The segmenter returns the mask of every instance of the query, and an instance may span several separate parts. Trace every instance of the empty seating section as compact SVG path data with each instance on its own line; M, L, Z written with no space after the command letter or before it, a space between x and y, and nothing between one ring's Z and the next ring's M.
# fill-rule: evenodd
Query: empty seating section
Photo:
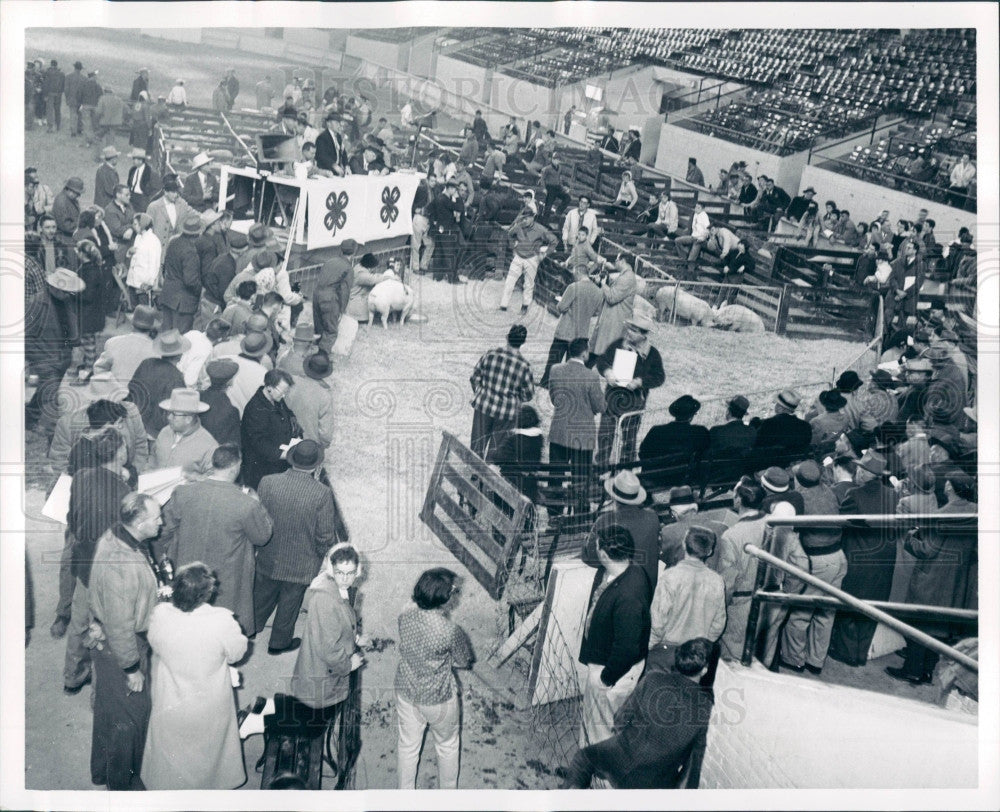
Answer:
M388 43L405 43L425 34L433 32L434 28L414 27L406 28L366 29L359 29L352 32L352 36Z

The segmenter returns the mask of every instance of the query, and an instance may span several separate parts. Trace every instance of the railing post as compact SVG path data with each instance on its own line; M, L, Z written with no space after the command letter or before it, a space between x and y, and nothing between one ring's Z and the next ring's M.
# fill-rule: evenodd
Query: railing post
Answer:
M776 318L775 332L779 335L784 335L787 330L787 326L789 306L788 284L782 284L779 296L779 300Z

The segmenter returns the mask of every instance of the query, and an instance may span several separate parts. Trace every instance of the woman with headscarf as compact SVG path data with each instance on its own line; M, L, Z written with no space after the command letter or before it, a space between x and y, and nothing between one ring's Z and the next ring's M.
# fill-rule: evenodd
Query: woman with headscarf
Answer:
M194 562L179 568L173 581L171 599L154 607L147 635L152 651L151 682L151 709L141 775L148 790L206 789L233 789L245 783L246 777L239 737L230 665L242 659L248 643L231 611L211 605L218 587L217 577L204 563Z
M130 146L151 152L150 135L150 99L146 90L140 92L138 100L133 105L131 112Z

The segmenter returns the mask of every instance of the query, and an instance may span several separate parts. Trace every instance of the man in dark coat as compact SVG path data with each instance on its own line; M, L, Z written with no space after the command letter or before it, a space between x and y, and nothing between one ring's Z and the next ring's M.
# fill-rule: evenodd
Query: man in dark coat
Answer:
M334 173L339 176L345 175L348 161L347 146L342 130L343 125L339 114L330 112L325 118L324 123L326 128L316 139L316 152L315 159L317 167Z
M731 399L727 405L726 422L709 429L709 446L705 456L707 468L704 474L707 482L719 482L738 479L743 470L743 460L754 444L757 432L742 421L749 408L749 401L743 395L737 395Z
M58 412L59 387L72 359L71 340L63 293L48 284L42 267L29 257L25 258L25 359L31 373L39 377L35 391L25 410L25 429L31 432L41 420L45 432L51 437Z
M710 436L707 427L690 424L693 418L700 409L701 403L690 395L684 395L672 402L668 408L675 421L651 428L639 448L639 460L644 465L643 480L647 487L661 488L687 481L691 466L697 464L709 446ZM678 466L688 466L683 469Z
M150 439L154 440L167 424L165 412L158 406L160 402L169 398L174 388L185 388L184 378L177 365L182 355L191 348L191 342L174 329L160 333L155 340L153 347L156 357L147 358L140 363L128 384L129 395L128 399L138 407Z
M239 81L236 77L234 68L228 68L224 79L229 105L228 109L231 110L240 90L240 85Z
M219 585L214 605L231 610L246 634L254 634L253 589L255 566L254 547L259 548L271 539L272 521L256 495L234 484L240 472L240 454L234 445L223 445L215 449L212 456L212 473L204 480L179 486L163 508L163 527L158 544L177 567L197 561L202 562L217 573Z
M138 102L140 98L140 94L144 91L148 93L148 85L149 73L148 68L141 68L137 73L136 77L133 82L129 99L133 103Z
M101 153L102 162L95 173L94 204L102 209L108 206L114 199L116 189L120 182L120 178L116 166L119 152L113 145L104 148Z
M241 417L239 411L233 404L226 393L228 386L239 370L239 366L236 362L223 358L207 362L205 369L210 381L210 386L201 392L200 399L210 407L208 411L201 415L201 424L220 445L232 444L239 448L241 437Z
M712 644L703 637L684 642L673 654L661 646L649 651L645 671L635 690L615 715L615 735L605 741L582 748L572 759L561 789L589 789L593 777L604 779L615 789L673 789L683 783L686 788L697 788L700 777L701 756L704 752L713 704L713 692L698 683L707 672Z
M46 98L47 132L59 131L61 127L61 115L62 97L65 87L65 75L58 67L57 60L52 59L42 78L42 91Z
M128 154L133 163L128 172L127 184L129 188L131 204L135 212L140 213L146 212L149 204L159 190L161 183L160 178L147 162L145 149L135 148ZM164 191L168 191L168 187L174 184L164 184Z
M66 76L64 86L64 95L69 115L70 133L72 137L79 135L81 126L80 113L80 90L86 78L82 72L83 66L78 60L74 65L74 71Z
M263 384L249 401L244 409L241 424L241 449L243 457L241 471L242 482L249 487L257 488L263 476L284 472L289 467L283 446L287 447L292 439L301 436L301 429L294 415L283 400L294 383L292 376L282 370L268 370L265 374Z
M754 446L750 454L750 471L757 471L775 464L782 465L799 455L803 456L808 452L812 438L812 429L809 423L798 417L795 412L801 401L801 397L795 390L784 390L776 397L774 415L759 422L756 428L756 436Z
M200 259L195 244L201 232L201 220L198 214L191 213L184 220L182 233L169 242L164 253L162 289L159 298L159 306L163 316L163 330L175 328L183 334L191 330L198 307L202 288Z
M323 264L313 292L313 318L315 332L321 335L317 346L329 355L337 338L340 320L348 305L354 274L351 258L357 250L357 243L352 239L344 239L339 248L339 256L333 256Z
M844 552L848 561L847 573L841 585L845 592L866 600L889 600L896 558L896 537L899 532L891 528L847 526L843 529L842 540ZM856 465L855 481L858 485L846 493L840 512L844 515L891 515L896 513L898 495L888 482L885 462L878 456L865 455ZM852 666L865 666L877 623L862 615L846 611L839 611L835 619L828 656Z
M458 194L457 184L452 180L443 184L425 208L425 215L429 221L434 247L430 268L435 280L444 280L454 283L458 282L458 269L456 265L458 257L458 247L461 237L459 222L455 217L464 211L464 205Z
M322 560L332 546L339 541L347 541L345 528L332 490L313 475L323 465L323 448L313 441L304 439L289 452L291 470L265 477L259 484L260 501L272 519L273 529L271 540L258 551L253 593L256 633L261 633L273 611L275 615L267 653L274 655L298 648L302 639L293 637L295 623L306 589L319 571Z
M975 609L978 605L977 579L978 565L978 522L973 520L960 524L942 524L911 531L904 542L905 550L917 558L908 588L906 602L956 608ZM908 641L902 668L888 667L884 670L892 677L916 685L930 682L939 657L937 653L912 641ZM937 512L941 514L978 514L978 507L975 501L975 481L964 475L954 475L944 486L949 502ZM946 639L953 633L949 623L924 622L916 625L923 631L940 639Z
M79 224L80 208L79 200L85 189L84 182L78 177L72 177L67 180L63 189L54 199L52 210L52 215L55 219L58 233L57 238L66 245L76 245L73 236Z

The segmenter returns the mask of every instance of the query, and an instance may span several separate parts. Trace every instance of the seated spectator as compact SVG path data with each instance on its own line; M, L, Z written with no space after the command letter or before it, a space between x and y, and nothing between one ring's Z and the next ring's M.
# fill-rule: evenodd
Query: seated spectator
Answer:
M626 170L622 174L622 178L616 198L611 204L612 208L618 208L627 211L633 210L639 198L631 171Z
M890 373L880 368L870 372L870 381L858 389L844 410L848 428L861 428L866 421L871 423L872 427L895 421L898 416L898 405L893 391L898 384Z
M668 495L669 514L674 522L664 524L660 531L660 558L668 568L682 561L685 555L684 540L690 527L697 525L713 531L718 537L727 529L723 522L710 519L699 515L699 507L691 487L686 485L671 488Z
M842 395L849 404L854 394L862 384L861 380L857 373L853 370L845 370L838 378L835 384L834 389ZM825 408L818 396L811 405L804 415L804 419L809 421L825 412Z
M977 169L975 164L971 161L970 154L962 154L960 161L955 164L949 176L948 201L951 206L964 207L968 199L969 188L976 176Z
M693 157L689 157L686 175L686 181L691 184L701 187L705 187L705 181L703 173L697 165L697 160Z
M812 429L810 424L795 415L802 397L794 390L782 390L775 399L774 414L754 425L754 420L749 424L757 429L754 446L750 453L751 470L758 470L778 462L783 462L800 455L804 456L808 451L812 438Z
M538 498L538 483L536 477L524 473L522 469L540 465L543 447L545 438L539 425L540 421L537 411L531 405L523 404L518 414L515 428L493 449L491 462L499 466L501 475L515 486L522 493L534 503Z
M839 219L833 230L833 235L829 238L831 242L837 243L841 243L848 247L858 246L861 240L856 226L851 219L850 212L843 208L839 213Z
M939 344L928 349L924 357L931 362L933 370L931 381L927 389L924 401L926 417L929 425L945 427L955 427L962 417L962 410L966 404L967 387L960 368L956 365L948 348Z
M709 429L709 446L704 458L709 464L705 476L707 482L719 482L736 479L741 474L745 456L754 445L756 430L745 424L743 420L749 407L749 401L740 394L728 401L725 422Z
M639 460L643 467L643 483L650 488L660 488L684 482L690 474L691 466L697 463L709 446L709 433L707 427L691 424L692 420L701 407L701 402L689 395L684 395L671 403L668 410L674 418L672 422L652 427L639 447ZM661 470L665 468L678 470Z
M756 200L758 193L757 187L753 184L751 175L747 172L743 172L740 176L740 184L737 193L737 202L747 207Z
M685 555L683 560L673 567L666 569L657 584L650 609L651 622L650 647L661 645L674 650L682 643L695 637L704 637L713 643L719 639L726 625L725 588L721 575L706 566L705 562L714 552L717 540L715 532L699 526L688 527L684 540Z
M635 230L632 234L674 239L678 230L678 209L676 205L671 199L669 190L664 190L660 194L655 207L652 212L655 218L648 226Z
M786 211L786 216L791 220L796 222L800 220L814 201L816 190L810 186L803 190L801 194L792 199Z
M659 521L655 512L651 509L643 506L648 495L633 472L625 470L605 481L604 488L612 501L606 505L596 520L580 558L591 567L600 566L597 554L597 543L602 534L614 525L626 529L634 542L631 561L645 572L650 597L657 583L658 565L660 558Z
M677 237L674 244L679 257L687 261L689 268L695 263L709 239L711 226L708 214L704 210L704 205L700 201L695 203L694 210L691 220L691 230L689 235Z
M890 463L893 473L897 476L908 477L917 467L930 462L930 449L925 421L922 414L912 414L906 420L905 426L906 440L897 445Z
M709 228L709 239L704 249L711 253L716 254L720 257L720 265L724 266L725 258L736 249L739 239L735 233L726 227L716 224L712 224Z
M768 221L767 230L773 230L773 225L786 211L791 199L785 190L775 185L774 180L763 175L763 186L758 197L749 208L756 221L760 222L764 220Z
M588 789L594 777L602 779L616 789L671 789L682 785L695 789L699 784L701 760L713 703L712 693L698 684L707 671L712 647L711 640L693 639L685 642L671 655L661 648L651 649L647 658L645 671L634 691L615 716L614 735L609 739L583 748L575 754L566 772L561 789Z
M843 411L848 402L837 389L822 391L819 396L819 400L826 412L813 418L810 422L812 430L812 444L813 448L824 446L832 442L847 429L847 419Z

